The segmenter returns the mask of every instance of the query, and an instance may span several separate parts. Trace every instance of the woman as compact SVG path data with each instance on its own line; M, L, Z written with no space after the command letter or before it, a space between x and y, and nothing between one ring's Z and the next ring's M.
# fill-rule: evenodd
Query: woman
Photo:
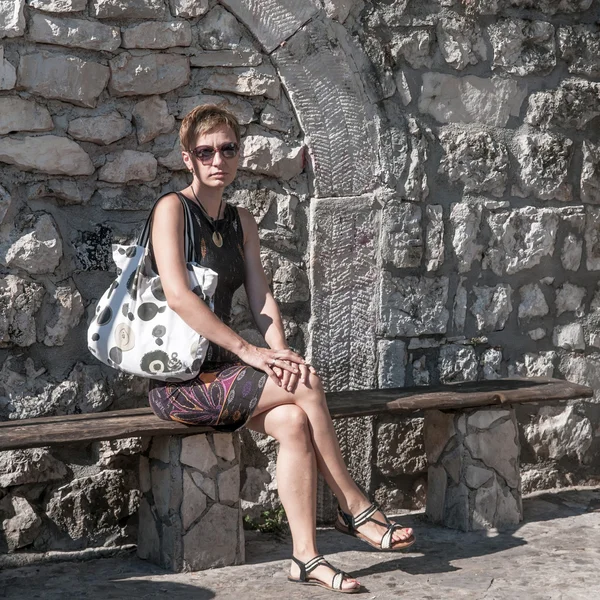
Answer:
M347 593L360 591L360 582L332 566L318 554L316 542L316 492L318 467L337 498L340 508L336 529L360 538L378 549L395 550L406 548L414 542L412 531L393 524L370 503L351 478L344 463L326 403L322 385L314 369L287 346L279 310L269 288L260 259L258 228L251 214L245 208L236 208L223 202L223 189L235 179L239 158L240 131L238 122L232 114L214 105L202 105L190 112L183 121L180 133L183 160L193 176L192 184L177 194L168 194L157 202L151 235L153 255L168 303L191 327L211 342L202 371L196 379L181 383L151 382L150 404L159 417L193 424L207 424L230 431L243 426L273 436L280 444L277 465L277 481L279 494L287 516L293 540L293 555L289 578L292 582L312 584ZM195 239L198 250L197 262L216 271L219 276L214 313L189 289L184 254L184 217L180 197L188 203L195 217ZM244 284L254 318L270 349L257 347L245 341L227 326L233 293Z

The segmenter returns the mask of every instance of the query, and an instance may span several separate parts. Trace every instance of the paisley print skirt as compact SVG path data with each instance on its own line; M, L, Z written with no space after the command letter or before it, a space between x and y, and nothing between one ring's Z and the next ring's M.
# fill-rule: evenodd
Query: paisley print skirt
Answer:
M163 420L172 420L191 425L206 425L225 431L233 431L243 426L252 415L264 388L267 376L264 372L240 363L205 363L200 374L192 380L180 382L163 382L155 380L150 381L149 403L154 413Z

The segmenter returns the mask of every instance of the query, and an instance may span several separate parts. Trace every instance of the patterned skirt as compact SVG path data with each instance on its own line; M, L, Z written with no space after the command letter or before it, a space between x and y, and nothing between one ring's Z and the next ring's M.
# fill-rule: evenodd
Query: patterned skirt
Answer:
M240 363L209 363L205 362L201 373L194 379L182 382L163 382L151 379L149 397L150 407L157 416L164 420L172 420L191 425L207 425L223 431L233 431L243 426L252 415L262 393L267 377L266 373Z

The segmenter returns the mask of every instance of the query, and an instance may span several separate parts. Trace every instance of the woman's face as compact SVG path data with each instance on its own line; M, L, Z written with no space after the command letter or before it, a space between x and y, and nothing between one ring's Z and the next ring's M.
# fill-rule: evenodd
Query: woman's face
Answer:
M182 153L185 164L195 175L201 185L216 189L225 187L234 181L239 162L239 147L234 132L230 127L222 125L207 133L198 136L191 151Z

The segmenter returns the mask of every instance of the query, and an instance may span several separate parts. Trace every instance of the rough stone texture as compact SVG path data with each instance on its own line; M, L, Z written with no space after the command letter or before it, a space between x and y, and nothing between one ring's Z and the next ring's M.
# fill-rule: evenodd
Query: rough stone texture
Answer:
M208 90L233 93L248 96L263 96L275 100L279 99L280 89L280 83L272 73L266 72L251 68L233 68L231 69L214 70L209 76L204 86Z
M12 198L8 191L0 185L0 225L2 224L11 206L12 202Z
M600 204L600 145L594 144L584 140L583 145L583 162L580 181L581 189L581 199L585 202L593 204Z
M27 3L30 7L48 12L59 13L84 11L89 0L28 0Z
M12 486L49 482L63 479L68 474L65 464L53 457L46 448L35 448L37 449L5 451L0 453L0 487L5 488Z
M10 498L12 510L14 516L3 521L2 526L6 540L8 551L11 552L28 545L35 540L40 531L42 523L41 519L27 499L22 497L14 496Z
M189 62L187 57L180 56L173 54L151 54L143 56L135 56L125 52L110 61L110 69L111 77L109 87L112 94L116 96L145 95L163 94L176 89L188 83L190 75Z
M118 19L123 18L139 19L148 18L160 18L165 16L166 8L163 0L91 0L90 5L90 13L98 18Z
M47 319L45 327L45 336L42 342L47 346L60 346L64 344L65 340L71 329L79 324L80 320L84 313L84 307L80 293L76 288L74 282L68 282L70 285L62 285L55 288L53 295L53 300L52 315Z
M94 117L83 117L72 120L69 124L68 130L68 134L75 139L88 142L105 145L109 145L131 134L133 129L130 121L116 111L106 115Z
M410 118L408 123L411 147L409 169L404 188L405 195L408 200L419 201L423 200L428 197L429 191L428 178L425 165L429 156L429 140L432 136L431 131L427 128L420 126L415 119Z
M96 62L83 60L74 56L64 56L41 52L34 54L28 54L21 57L19 65L17 87L45 98L51 98L68 102L85 107L95 107L99 96L106 86L110 73L107 67Z
M114 159L106 163L100 170L98 177L100 180L115 183L128 183L133 180L146 181L151 181L156 177L157 169L157 161L151 153L128 150L123 150L114 155Z
M381 473L388 476L396 476L408 473L425 472L427 465L423 444L423 426L422 419L403 419L399 422L387 423L380 423L377 428L377 437L379 444L376 464Z
M487 28L494 53L492 69L500 68L506 72L521 76L533 74L547 74L556 66L555 29L552 24L541 21L533 21L518 19L502 19Z
M510 274L531 268L540 263L543 257L553 254L559 219L556 210L527 207L510 211L505 211L489 215L487 221L492 235L489 247L485 253L483 264L484 268L491 268L496 275Z
M525 121L530 124L536 126L584 129L588 123L600 114L600 83L592 82L583 79L574 78L563 80L557 90L536 92L529 97L529 103Z
M549 308L541 288L536 284L527 284L519 289L521 301L518 308L518 316L519 320L526 320L538 317L542 317L548 314Z
M190 24L184 21L173 21L171 22L148 22L124 29L122 34L123 38L122 45L125 48L134 48L165 49L180 46L190 46L192 42L192 32Z
M0 162L12 164L23 170L37 170L48 174L67 175L88 175L94 172L94 168L89 156L78 144L66 138L52 135L38 137L25 137L20 139L8 138L0 139Z
M240 168L246 170L284 180L289 180L299 175L304 170L304 147L291 148L282 140L268 131L257 126L252 126L243 141L241 153Z
M439 205L429 205L426 207L427 225L425 240L425 253L426 267L427 271L434 271L438 269L444 261L445 252L444 247L444 229L443 208Z
M187 18L192 18L201 16L207 12L209 7L209 0L169 0L169 3L173 16Z
M553 337L553 345L569 350L583 350L585 347L584 333L582 325L578 323L572 323L564 325L558 325L554 328Z
M213 468L217 466L217 460L214 453L210 447L207 436L191 436L189 437L184 437L182 441L181 461L182 463L193 467L204 473L209 473Z
M439 73L424 73L419 106L419 110L430 115L442 123L472 123L476 122L491 126L504 127L511 116L518 116L526 92L517 82L498 78L487 79L474 76L457 77Z
M572 284L566 281L561 287L556 290L556 313L558 317L565 312L575 312L576 316L580 316L583 308L583 301L586 295L586 289Z
M562 58L567 61L569 72L589 77L600 77L600 34L591 27L583 25L576 25L574 26L563 26L558 29L557 40Z
M442 347L440 351L439 362L440 381L444 383L448 383L468 381L473 381L477 379L478 367L478 362L475 350L471 347L454 344L450 344Z
M467 67L487 58L487 52L480 28L476 21L459 16L454 15L449 17L444 17L439 20L436 31L436 35L440 50L446 62L456 69L461 70Z
M0 279L0 297L2 301L0 312L0 348L13 344L23 347L35 343L36 339L35 314L40 308L44 294L44 290L42 286L34 282L28 281L14 275L7 275Z
M229 50L233 50L251 47L252 43L251 39L247 37L246 29L236 18L232 13L217 4L198 24L197 27L198 39L203 49L212 51Z
M424 249L424 244L421 221L422 209L417 205L407 202L399 202L391 199L386 205L383 211L382 220L381 245L381 257L384 262L389 263L398 268L420 267Z
M3 2L0 6L0 39L6 37L15 37L22 36L25 30L25 24L24 10L25 0L12 0Z
M481 223L482 215L481 205L475 204L457 203L452 205L450 215L450 220L453 229L452 242L454 253L458 261L458 269L459 273L463 273L467 272L471 269L473 261L481 259L482 245L476 243Z
M506 284L500 284L494 287L473 287L473 291L476 299L471 308L471 313L475 316L478 330L483 332L503 330L512 310L512 289L510 285Z
M448 296L448 277L432 278L425 278L411 277L397 278L384 271L381 288L380 307L380 315L382 331L388 336L412 336L445 333L449 315L448 311L445 307Z
M416 30L406 35L396 37L391 47L391 51L392 57L397 64L404 60L411 66L416 69L425 67L430 68L432 64L432 54L431 49L434 38L432 32L425 30Z
M153 96L136 104L133 110L133 117L136 128L138 140L139 144L144 144L163 134L169 133L175 127L175 119L169 112L168 107L166 102L158 96Z
M483 353L480 361L483 368L482 370L483 378L487 380L499 379L502 375L501 371L503 355L501 350L496 348L490 348Z
M496 142L488 132L482 131L473 132L450 129L446 129L441 133L440 138L445 153L440 164L440 172L446 173L450 181L461 181L464 185L464 192L487 192L499 197L503 195L506 185L508 174L508 154L504 144Z
M121 45L121 36L119 28L81 19L62 18L38 13L33 13L28 33L30 39L36 42L50 44L54 44L69 47L78 47L93 50L101 50L113 52Z
M566 236L561 255L561 261L564 268L573 271L577 271L580 267L583 248L583 241L572 233L570 233Z
M44 107L31 100L26 100L17 96L12 97L9 96L5 97L0 97L0 135L22 131L48 131L54 129L54 124L51 116L48 110Z
M20 268L31 274L53 273L59 263L63 254L62 241L54 221L50 215L42 214L35 222L33 230L22 235L7 249L5 254L0 259L6 266Z
M570 139L548 133L540 133L536 134L524 134L516 137L516 155L520 168L518 173L521 190L527 194L533 194L540 199L554 199L568 201L572 199L572 189L568 181L568 171L572 155L573 143Z
M14 88L16 84L16 70L13 64L4 58L4 47L0 45L0 90L10 90Z
M378 384L379 388L397 388L404 387L405 382L404 373L407 360L405 343L400 340L379 340L377 351L379 357L378 372Z
M588 208L587 213L585 234L586 250L586 266L588 270L600 270L600 208Z

